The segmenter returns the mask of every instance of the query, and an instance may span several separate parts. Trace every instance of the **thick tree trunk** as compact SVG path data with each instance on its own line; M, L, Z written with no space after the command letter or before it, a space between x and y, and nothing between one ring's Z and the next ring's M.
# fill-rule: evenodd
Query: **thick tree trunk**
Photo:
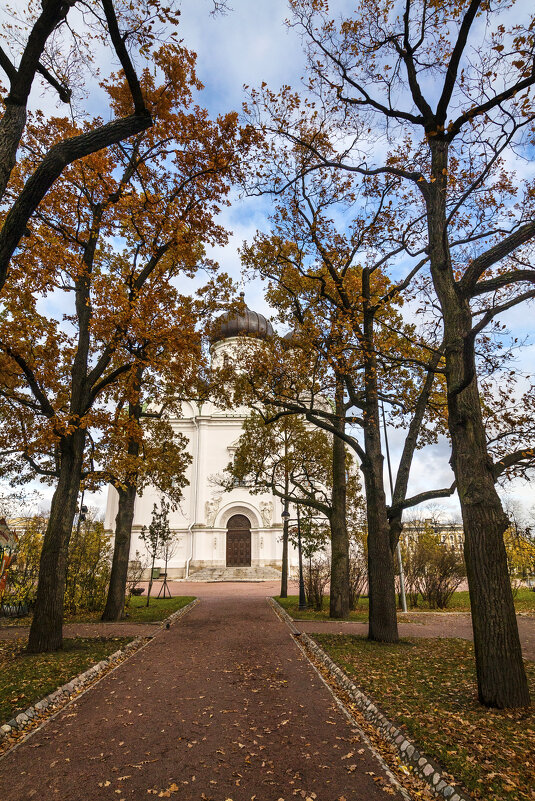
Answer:
M28 651L32 653L58 650L62 645L62 632L63 610L67 557L79 490L85 440L85 431L77 428L72 435L64 438L60 445L61 468L58 483L52 501L49 519L43 542L35 607L28 642Z
M109 588L105 607L101 620L110 621L120 620L124 613L131 535L137 489L138 476L137 469L127 472L126 483L126 488L118 486L119 501L116 519L114 549ZM136 369L134 385L135 398L130 400L128 408L130 421L134 421L138 427L143 409L140 400L140 392L143 376L143 366L139 365ZM140 437L131 435L128 442L127 452L130 459L137 459L140 452Z
M346 618L349 613L349 542L346 517L346 464L345 443L339 436L333 436L332 473L333 478L332 495L332 512L330 517L331 537L330 614L331 618ZM335 400L337 419L336 428L343 432L345 427L344 388L343 382L337 380L336 396Z
M481 703L491 707L504 708L529 706L530 696L522 656L512 592L509 576L503 534L508 525L483 452L478 453L470 446L472 438L468 432L455 434L454 465L459 490L465 535L464 549L471 604L478 685L478 696Z
M5 108L4 114L0 122L0 199L4 195L12 170L16 162L16 154L18 147L26 122L26 107L11 103L8 103Z
M373 443L366 443L368 463L363 471L365 483L368 530L368 572L369 594L369 639L385 642L397 642L399 638L397 623L394 566L392 552L390 546L390 531L386 511L386 502L382 478L382 456Z
M464 549L471 604L479 699L484 705L499 708L529 706L530 699L519 639L518 629L503 537L508 521L496 491L491 461L488 454L474 364L470 369L474 376L467 387L458 392L459 378L465 375L468 360L462 344L466 341L466 335L459 337L448 336L449 343L447 364L449 427L452 443L452 462L457 484L463 520L465 539ZM470 361L475 362L473 351Z
M452 444L452 460L462 512L465 538L465 556L471 603L479 702L488 706L502 708L527 706L530 700L526 676L523 663L503 537L508 521L496 491L492 463L489 457L478 389L470 299L462 296L455 282L448 246L445 201L447 190L448 147L446 141L435 141L432 147L432 166L433 182L427 192L429 248L433 281L443 312L449 425Z
M137 489L135 485L123 489L118 487L119 499L118 511L116 518L114 548L110 580L106 603L101 620L106 621L118 621L123 617L124 611L132 526Z
M364 442L365 458L362 464L362 470L365 481L368 535L369 639L386 642L397 642L399 638L397 621L394 565L390 542L390 533L383 476L383 458L381 446L377 371L378 369L374 347L374 306L368 306L370 295L369 274L363 271L363 295L366 300L363 324L364 338L362 345L364 360L365 407L364 412Z

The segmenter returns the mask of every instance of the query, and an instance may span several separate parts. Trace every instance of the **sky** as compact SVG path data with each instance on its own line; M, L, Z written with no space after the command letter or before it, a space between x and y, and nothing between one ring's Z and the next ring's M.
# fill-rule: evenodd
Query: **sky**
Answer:
M286 0L229 0L229 11L224 15L211 15L212 0L182 0L179 32L185 46L197 53L197 73L205 88L198 100L214 115L240 109L245 97L243 85L258 86L264 80L273 90L284 84L298 86L305 62L298 33L284 24L288 11ZM208 254L220 262L222 268L239 281L241 277L238 249L244 241L250 241L257 229L267 231L270 202L267 198L242 198L235 196L231 207L223 210L220 221L231 231L228 245L214 249ZM449 463L449 445L443 438L437 446L429 447L417 454L410 485L410 494L421 492L431 486L448 486L454 480ZM257 281L243 285L249 307L268 315L272 313L264 300L262 284ZM509 321L519 336L531 335L533 309L516 309ZM528 510L535 504L532 492L526 482L517 482L508 491L508 495L517 500ZM389 434L392 462L396 465L404 433L393 429ZM437 504L446 518L458 519L460 515L457 500L451 499ZM98 92L89 91L84 101L89 112L101 113ZM519 355L520 367L529 368L535 361L535 344ZM89 503L103 511L107 494L103 491L90 496ZM50 95L43 97L40 92L33 103L52 109L55 103ZM339 10L350 5L346 0L337 0L331 6ZM105 63L108 54L102 53L102 75L109 73L109 65ZM41 489L45 506L51 495L51 489ZM429 516L425 509L421 509L422 516Z

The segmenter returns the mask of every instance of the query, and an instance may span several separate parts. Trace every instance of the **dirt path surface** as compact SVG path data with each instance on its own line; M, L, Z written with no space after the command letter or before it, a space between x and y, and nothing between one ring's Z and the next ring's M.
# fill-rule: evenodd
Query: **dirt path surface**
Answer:
M401 637L420 637L429 638L456 637L466 639L473 639L470 613L447 613L437 614L425 612L421 613L407 613L407 620L403 621L403 614L398 617L399 633ZM368 627L367 623L324 621L300 621L294 623L303 631L309 633L322 633L366 635ZM524 658L535 661L535 617L525 616L517 616L519 632Z
M126 622L110 623L80 623L64 624L63 633L64 638L81 637L100 637L104 638L123 637L142 637L153 636L161 622L153 623L130 623ZM13 626L2 626L0 630L0 640L27 639L30 627Z
M288 628L278 620L266 600L267 586L242 585L195 586L201 602L179 622L158 632L151 642L0 761L0 800L5 801L39 798L67 801L174 798L180 801L274 801L312 798L316 801L383 801L387 798L397 799L374 756L367 750L293 640ZM179 585L181 595L190 591Z

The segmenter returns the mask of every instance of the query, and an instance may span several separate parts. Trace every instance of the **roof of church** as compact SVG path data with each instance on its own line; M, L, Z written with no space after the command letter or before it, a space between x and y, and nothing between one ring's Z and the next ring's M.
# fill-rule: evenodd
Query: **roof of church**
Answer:
M273 336L274 332L271 324L265 316L252 310L246 306L242 312L230 311L226 312L216 319L212 332L211 340L211 344L228 338L245 335L263 339ZM240 296L243 302L244 296L244 292Z

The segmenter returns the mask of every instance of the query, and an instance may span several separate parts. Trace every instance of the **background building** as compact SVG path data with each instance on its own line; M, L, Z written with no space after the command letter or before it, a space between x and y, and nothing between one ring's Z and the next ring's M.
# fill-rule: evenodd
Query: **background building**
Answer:
M281 501L270 494L251 494L247 486L236 486L227 493L217 486L217 478L233 458L244 420L248 413L248 409L223 410L211 403L198 404L192 401L182 403L182 416L170 419L174 431L187 436L192 461L187 473L189 484L184 490L184 497L179 507L169 515L170 529L176 533L176 548L168 564L168 577L203 579L232 578L264 579L280 577L282 561L282 542ZM217 364L227 354L231 355L237 343L243 341L243 336L251 337L256 344L273 333L271 325L264 316L246 308L242 314L228 313L218 319L211 345L212 364ZM156 488L148 487L136 500L130 556L134 559L136 551L145 552L139 537L142 527L150 525L153 506L161 500ZM108 493L105 522L105 528L114 531L118 500L116 491L110 486ZM294 552L290 547L290 563L293 567L297 560Z

